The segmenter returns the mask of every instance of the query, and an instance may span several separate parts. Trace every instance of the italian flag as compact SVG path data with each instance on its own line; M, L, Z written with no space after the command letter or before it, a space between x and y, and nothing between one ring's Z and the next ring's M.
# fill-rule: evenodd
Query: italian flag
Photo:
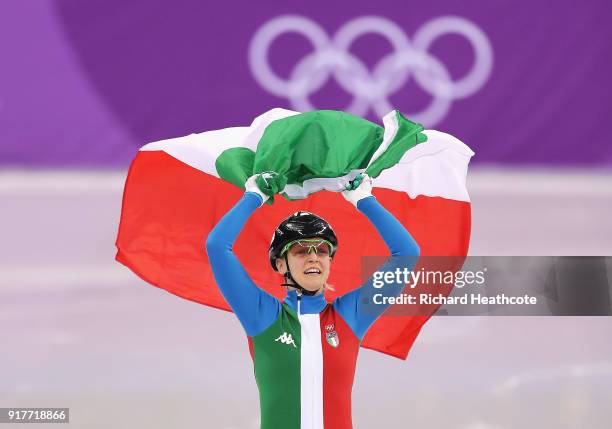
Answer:
M443 256L466 256L470 234L470 203L465 184L468 165L473 152L463 143L451 135L433 130L426 130L394 111L383 118L384 128L365 120L341 112L320 111L301 114L283 109L273 109L256 118L250 126L221 129L147 144L139 150L129 169L124 191L121 217L116 245L118 250L116 259L149 283L184 298L231 312L215 283L204 247L206 237L215 224L242 196L246 179L256 173L269 173L264 183L258 183L265 193L282 195L256 211L247 223L234 246L234 251L257 286L283 300L285 293L280 275L271 270L268 260L268 248L274 228L291 213L302 210L313 212L327 220L333 227L339 239L338 251L333 261L329 282L336 290L325 292L328 302L363 283L360 266L362 256L383 256L389 253L372 224L338 193L361 172L375 178L373 194L408 230L419 244L422 255ZM421 328L431 314L383 316L368 331L360 346L405 359Z

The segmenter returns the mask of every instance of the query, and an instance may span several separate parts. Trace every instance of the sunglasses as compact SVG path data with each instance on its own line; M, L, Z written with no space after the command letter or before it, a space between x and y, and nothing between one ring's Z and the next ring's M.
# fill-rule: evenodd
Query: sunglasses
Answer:
M331 255L333 248L332 242L322 239L302 239L293 241L284 246L280 254L282 258L291 248L292 254L299 256L305 256L313 252L320 256L327 256Z

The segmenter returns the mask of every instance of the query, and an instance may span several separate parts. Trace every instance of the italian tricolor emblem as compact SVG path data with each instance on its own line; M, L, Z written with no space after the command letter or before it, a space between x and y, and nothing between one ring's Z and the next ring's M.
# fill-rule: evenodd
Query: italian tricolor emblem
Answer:
M435 130L422 130L395 111L386 116L384 128L359 118L332 111L305 114L275 109L255 119L250 126L221 129L148 144L142 147L132 162L125 185L120 225L117 240L117 259L149 283L184 298L225 310L230 310L216 286L204 248L206 237L214 225L242 197L244 180L255 172L274 171L280 174L268 191L280 193L271 205L265 205L252 216L233 248L256 285L281 299L285 296L280 277L272 271L267 260L267 250L274 228L291 213L301 210L312 211L329 221L339 237L339 248L332 264L330 282L336 289L325 293L328 301L361 285L361 256L384 256L388 252L371 224L336 192L359 173L366 170L374 179L374 196L404 224L419 244L422 255L467 255L470 234L470 203L465 184L468 165L473 152L455 137ZM404 359L428 316L383 317L376 321L360 345ZM327 344L336 348L341 340L335 331L325 332Z

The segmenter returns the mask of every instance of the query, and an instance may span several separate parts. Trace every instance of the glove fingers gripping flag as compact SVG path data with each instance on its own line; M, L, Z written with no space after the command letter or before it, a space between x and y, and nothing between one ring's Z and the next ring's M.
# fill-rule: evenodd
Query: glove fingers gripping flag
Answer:
M373 194L410 232L419 244L422 255L467 255L470 234L470 205L465 183L468 164L473 152L453 136L433 130L424 130L394 111L384 118L385 128L341 112L323 111L300 114L282 109L274 109L256 118L250 127L227 128L148 144L142 147L130 166L124 190L121 218L117 240L117 259L149 283L184 298L213 307L231 311L217 287L204 248L206 237L218 221L242 196L246 179L254 173L271 172L261 187L268 195L279 191L283 197L257 210L246 223L234 246L234 250L249 275L258 286L282 300L285 293L280 276L270 269L267 250L274 229L287 216L298 210L311 211L325 218L333 227L339 239L339 249L333 261L329 282L336 290L325 292L329 302L363 283L360 268L362 255L388 255L388 250L373 226L338 193L363 170L375 178ZM421 328L430 315L380 317L362 340L362 346L405 359ZM345 144L329 144L335 140Z

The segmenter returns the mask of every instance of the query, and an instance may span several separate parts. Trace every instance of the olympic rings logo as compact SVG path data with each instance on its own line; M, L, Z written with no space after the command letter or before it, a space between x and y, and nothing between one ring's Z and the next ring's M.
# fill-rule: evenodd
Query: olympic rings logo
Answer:
M407 113L407 117L431 127L440 122L447 114L453 100L468 97L480 90L490 76L493 62L493 53L490 41L481 29L467 19L456 16L442 16L429 21L419 28L411 42L399 26L386 18L375 16L362 16L348 22L330 39L323 28L310 19L296 15L284 15L271 19L259 28L251 40L248 56L251 72L258 83L271 94L288 99L296 111L315 110L308 97L323 87L331 75L342 89L353 95L352 101L344 110L359 116L365 116L371 107L380 118L394 108L389 101L389 96L398 92L412 75L417 83L432 96L431 102L420 112ZM448 70L442 62L428 52L431 45L440 36L453 33L461 35L471 44L474 54L474 63L466 75L457 80L452 79ZM281 78L271 68L269 62L269 48L276 38L286 32L295 32L305 37L315 49L299 61L292 70L288 79ZM391 44L393 51L377 63L371 72L359 58L350 53L350 47L357 38L369 33L379 34Z

